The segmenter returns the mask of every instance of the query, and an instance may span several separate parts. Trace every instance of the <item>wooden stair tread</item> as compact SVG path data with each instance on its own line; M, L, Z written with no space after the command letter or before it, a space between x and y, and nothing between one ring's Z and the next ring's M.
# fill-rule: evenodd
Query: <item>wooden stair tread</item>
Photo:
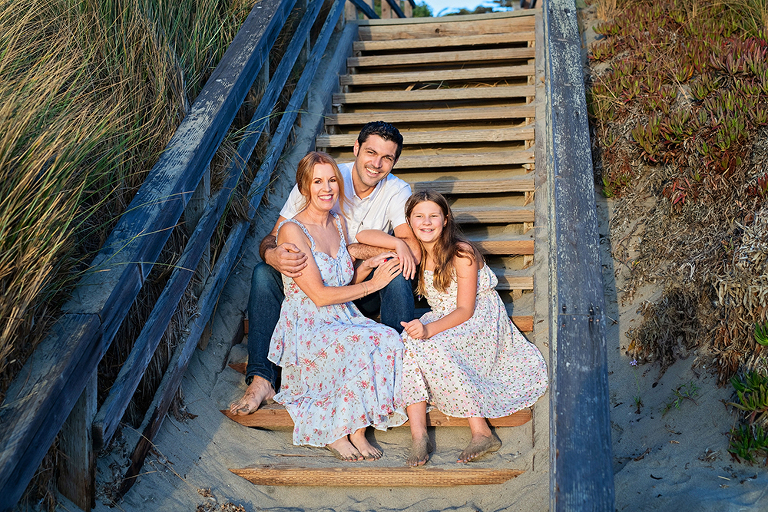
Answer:
M404 50L439 47L444 48L460 46L493 45L532 41L536 38L533 31L525 30L521 32L515 32L473 35L433 37L426 38L404 39L373 41L357 41L352 45L355 52L389 50Z
M280 404L273 403L264 405L254 412L248 415L233 415L226 409L221 411L224 415L243 426L276 429L293 428L294 424L292 419L286 409ZM492 427L514 427L523 425L531 420L532 414L530 409L524 409L511 415L500 418L487 419ZM464 427L468 426L467 418L459 418L447 416L435 409L427 414L427 426L457 426ZM245 373L245 363L230 364L230 367L241 373ZM407 422L402 426L408 426Z
M357 92L334 94L333 101L334 105L347 104L401 102L418 102L464 100L498 99L521 98L533 97L535 93L535 86L520 85L518 86L479 87L465 87L400 91Z
M497 277L498 281L497 290L533 290L533 272L531 268L517 270L498 268L491 265L491 269Z
M458 171L447 169L445 171L437 170L433 172L403 172L395 171L397 176L410 184L414 191L429 189L445 194L465 194L487 192L491 190L497 193L506 192L534 192L534 180L532 174L518 174L521 169L510 169L487 171L478 170L466 171Z
M415 71L387 73L366 73L341 75L339 79L341 86L372 85L403 83L417 83L446 81L485 80L533 76L535 72L535 66L531 64L459 69L453 69L426 71Z
M464 62L478 62L523 59L531 59L535 57L535 49L531 47L509 48L501 52L497 49L483 50L472 50L450 51L419 53L376 55L356 57L348 57L347 62L347 67L354 68L380 66L413 65Z
M499 142L532 140L534 136L534 128L532 124L527 126L508 128L494 128L474 130L442 130L402 132L405 146L416 145L481 142ZM356 132L346 134L323 134L316 137L316 146L325 148L336 147L352 147L357 137Z
M378 21L372 23L373 20L358 22L359 26L358 32L360 40L369 41L427 38L493 34L502 34L514 32L527 32L534 36L535 20L533 15L529 13L515 17L480 20L476 18L463 20L456 18L450 21L444 21L440 18L431 19L426 22L421 22L421 19L409 18L410 22L392 22L382 23Z
M525 199L521 197L470 197L458 196L451 205L455 218L460 224L471 223L493 223L534 222L534 210L532 202L528 205L518 204Z
M446 487L460 485L485 485L500 484L525 472L515 469L478 468L469 467L441 468L432 466L415 468L405 467L364 467L359 464L350 465L348 462L345 466L321 467L294 466L283 464L256 465L251 467L239 469L230 469L231 472L257 485L306 486L357 487Z
M508 151L465 153L445 153L430 155L402 155L397 163L397 169L461 167L491 165L528 164L535 162L533 150Z
M472 121L506 119L520 119L533 118L535 114L535 105L493 107L432 109L426 110L401 110L370 112L329 114L325 117L325 125L356 125L361 126L373 119L385 119L390 123L433 122Z

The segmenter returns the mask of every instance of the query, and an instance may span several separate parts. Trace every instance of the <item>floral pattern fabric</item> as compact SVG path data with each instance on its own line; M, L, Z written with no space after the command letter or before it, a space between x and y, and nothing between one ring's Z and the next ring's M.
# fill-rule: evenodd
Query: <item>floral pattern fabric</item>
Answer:
M273 399L285 406L294 421L293 442L298 445L324 446L363 427L371 425L382 430L403 424L406 420L401 398L403 346L400 336L395 330L366 318L352 302L319 307L306 295L292 279L283 276L285 298L281 308L280 318L271 340L269 359L282 368L282 379L279 392ZM305 227L293 218L282 222L293 222L300 226L309 239L313 256L326 286L344 286L351 282L354 272L352 259L347 250L344 236L338 216L333 213L342 240L336 258L315 249L315 242Z
M485 264L478 272L478 287L474 315L466 322L437 334L426 340L416 340L403 333L405 346L403 388L404 405L425 401L447 415L457 417L475 417L496 418L506 416L534 404L547 388L547 370L545 362L539 350L525 339L507 316L506 309L496 290L497 278ZM431 311L421 317L421 322L425 325L455 311L458 286L454 278L446 293L438 292L433 285L433 273L425 270L425 286Z

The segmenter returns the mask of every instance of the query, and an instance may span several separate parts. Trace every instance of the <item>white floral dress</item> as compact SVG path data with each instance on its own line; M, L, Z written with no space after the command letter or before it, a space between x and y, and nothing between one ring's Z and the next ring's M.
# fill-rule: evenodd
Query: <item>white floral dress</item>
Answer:
M464 323L439 333L426 340L414 340L404 332L403 337L406 349L403 367L403 398L405 405L425 401L447 415L457 417L475 417L496 418L508 415L534 404L547 388L547 368L541 353L534 345L528 342L510 320L503 303L495 289L497 278L485 264L478 272L478 287L474 315ZM425 271L425 287L431 311L421 317L421 322L426 325L456 310L457 282L453 280L446 293L438 292L433 285L433 272Z
M352 302L320 307L316 306L291 278L283 277L285 299L281 307L280 319L271 339L269 360L282 367L281 387L274 399L285 406L294 421L293 442L298 445L324 446L363 427L371 425L380 430L404 424L406 420L401 398L403 343L395 330L366 318ZM292 218L283 222L293 222L300 226L310 241L313 256L326 286L343 286L352 281L354 271L352 259L347 250L344 236L338 216L333 213L341 240L336 259L315 249L315 242L303 225Z

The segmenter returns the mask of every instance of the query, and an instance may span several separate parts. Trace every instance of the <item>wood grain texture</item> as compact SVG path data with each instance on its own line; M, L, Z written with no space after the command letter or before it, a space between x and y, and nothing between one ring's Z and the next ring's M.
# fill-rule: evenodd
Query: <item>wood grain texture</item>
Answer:
M474 130L463 130L459 129L451 130L417 131L403 132L404 146L415 145L481 142L502 142L531 140L535 136L533 127L525 126L523 127L478 129ZM357 133L335 135L327 134L317 135L316 142L317 147L351 147L357 138Z
M326 116L325 124L330 126L335 125L353 125L362 126L373 118L386 119L391 123L440 122L468 121L529 118L535 116L535 106L519 106L490 107L482 108L453 108L422 110L393 110L370 113L350 113L330 114Z
M372 92L356 92L333 94L333 104L394 103L448 101L471 100L496 99L527 98L534 94L534 86L520 85L518 86L471 87L446 88L415 90L378 91Z
M259 465L254 467L239 469L230 469L231 472L257 485L356 487L450 487L458 485L490 485L503 483L523 473L523 470L509 469L476 468L464 467L447 469L431 467L412 468L408 467L387 467L367 468L357 465L346 467L304 467L284 465Z
M429 48L445 48L461 46L492 45L506 44L532 41L534 37L534 32L523 31L525 32L515 32L462 36L450 36L410 39L400 39L376 41L357 41L353 47L356 52L365 52L418 49Z
M471 62L505 61L519 59L530 59L534 57L534 48L511 48L502 52L497 49L484 50L447 51L437 52L406 54L376 55L357 57L351 57L347 59L347 67L352 68L360 68L378 66L417 65L425 64Z
M272 429L284 429L293 428L294 423L289 414L281 404L264 404L256 411L248 415L233 415L227 410L221 410L222 414L234 421L244 426ZM467 418L448 417L436 409L427 414L427 426L456 427L468 427ZM501 418L487 419L492 427L514 427L523 425L532 419L529 408ZM408 426L407 422L402 426Z
M552 0L543 12L547 58L547 112L548 128L547 180L549 189L550 251L550 293L554 295L550 312L550 373L553 377L550 389L550 449L551 511L611 511L615 509L612 456L603 288L598 243L597 218L594 201L595 192L587 113L583 81L580 38L574 0Z
M535 70L534 66L529 64L445 70L383 73L348 74L340 77L339 81L342 86L376 85L406 83L446 82L488 80L496 80L519 77L525 77L533 75Z

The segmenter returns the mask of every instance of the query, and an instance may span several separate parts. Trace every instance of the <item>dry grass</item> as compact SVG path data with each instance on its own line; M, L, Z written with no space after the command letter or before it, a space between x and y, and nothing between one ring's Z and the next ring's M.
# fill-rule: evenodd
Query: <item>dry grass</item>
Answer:
M253 6L254 0L185 0L173 3L154 0L16 0L0 3L0 404L11 380L56 319L60 307L151 168ZM169 273L161 268L152 273L134 309L137 316L125 322L113 345L119 353L126 354ZM37 488L35 500L50 505L46 482L55 467L55 453L48 457L31 488ZM149 374L159 380L175 340L169 334ZM163 255L163 262L172 267L185 236L177 232ZM226 151L215 159L214 172L227 161ZM106 360L104 365L119 368L121 356ZM147 395L154 384L144 382L141 393ZM107 371L100 385L112 385Z

